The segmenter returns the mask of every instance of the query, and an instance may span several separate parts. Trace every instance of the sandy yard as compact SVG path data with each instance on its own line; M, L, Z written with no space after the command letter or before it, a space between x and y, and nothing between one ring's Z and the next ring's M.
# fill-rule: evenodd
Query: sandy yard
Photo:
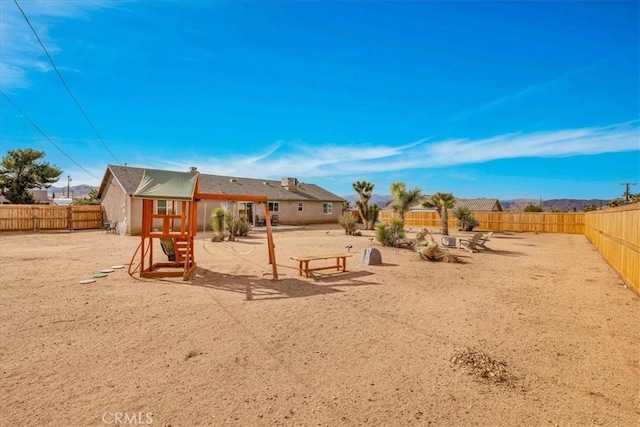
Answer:
M272 282L264 233L257 232L238 242L214 243L199 235L197 249L198 274L188 283L178 279L142 280L121 268L92 284L79 284L102 268L129 264L140 239L87 232L0 235L0 329L1 393L0 426L95 426L132 424L159 426L396 426L419 425L452 426L630 426L640 424L640 298L628 288L583 235L497 233L487 245L493 250L472 254L460 252L464 264L420 262L412 251L381 247L366 231L362 237L345 236L342 230L329 225L274 233L280 281ZM352 245L347 273L326 270L301 278L290 256L342 252ZM363 248L379 248L384 265L364 265L359 261Z

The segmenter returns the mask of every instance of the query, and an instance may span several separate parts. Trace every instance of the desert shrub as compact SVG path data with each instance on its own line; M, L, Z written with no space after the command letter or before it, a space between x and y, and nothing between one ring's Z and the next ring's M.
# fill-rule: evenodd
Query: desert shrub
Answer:
M252 227L251 223L246 215L240 215L234 222L234 235L239 236L247 236Z
M529 204L524 207L524 212L543 212L543 210L541 206L532 204Z
M617 198L612 200L607 203L607 206L611 207L615 207L623 205L625 201L623 198L619 197Z
M474 217L472 212L469 208L465 207L456 207L452 213L456 217L459 229L465 231L474 231L472 230L480 224Z
M219 241L223 239L224 235L225 213L224 209L218 207L213 210L211 214L212 222L212 228L214 232L212 239L212 241Z
M222 208L215 208L212 212L212 226L214 233L211 241L219 241L224 240L225 234L228 234L229 240L233 240L234 236L247 236L252 227L247 216L246 215L236 216L231 212L227 211Z
M341 227L345 230L345 234L349 235L353 235L357 228L357 220L356 216L348 212L346 212L339 217L338 222Z
M379 207L377 204L373 204L369 206L368 215L368 220L370 224L374 224L378 221L379 213Z
M226 212L224 216L224 220L226 228L230 235L228 240L232 240L236 236L246 236L251 229L251 224L250 224L247 216L245 215L236 216L231 212Z
M398 218L394 218L391 223L391 225L383 222L380 222L375 225L375 231L376 239L385 246L394 246L394 240L398 238L402 239L406 237L402 221Z
M380 222L375 225L375 235L377 240L384 246L391 246L393 241L392 231L389 225L383 222Z

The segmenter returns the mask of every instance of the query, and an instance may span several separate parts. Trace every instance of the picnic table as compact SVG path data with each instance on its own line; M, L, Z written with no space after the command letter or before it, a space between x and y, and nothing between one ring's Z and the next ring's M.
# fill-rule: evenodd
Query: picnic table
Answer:
M352 256L352 254L346 254L341 254L319 255L313 256L291 257L291 259L299 262L299 275L304 275L308 278L310 272L319 270L330 269L337 269L335 270L346 272L346 258ZM310 268L309 264L311 261L328 260L330 259L335 259L335 264L330 265Z

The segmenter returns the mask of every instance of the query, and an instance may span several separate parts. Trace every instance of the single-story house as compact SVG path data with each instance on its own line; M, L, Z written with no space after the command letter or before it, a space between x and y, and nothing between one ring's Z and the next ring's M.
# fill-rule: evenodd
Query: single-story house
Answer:
M43 204L48 205L52 204L52 200L48 198L47 189L28 189L27 191L32 194L35 200L36 204ZM0 204L10 204L9 200L7 200L4 196L0 195Z
M280 181L204 174L199 174L200 193L267 196L271 218L275 217L280 225L299 225L319 223L336 223L342 212L342 204L344 199L314 184L300 182L295 178L282 178ZM117 230L120 234L139 235L142 223L142 200L132 197L140 184L145 168L109 165L106 170L98 192L98 198L101 202L107 221L118 222ZM198 229L211 230L211 211L221 206L240 214L246 214L252 224L257 225L260 218L264 219L264 207L262 203L202 200L198 205ZM156 212L166 212L170 205L168 201L156 200ZM191 168L191 173L198 173L196 168Z

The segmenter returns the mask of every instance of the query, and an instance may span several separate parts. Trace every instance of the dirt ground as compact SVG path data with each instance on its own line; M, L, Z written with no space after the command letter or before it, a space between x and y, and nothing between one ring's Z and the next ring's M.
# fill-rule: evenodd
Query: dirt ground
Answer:
M237 242L213 243L203 235L198 238L196 257L199 266L194 280L143 280L126 272L140 239L95 232L0 234L0 426L100 426L104 425L205 426L317 425L322 426L397 426L420 425L451 426L631 426L640 424L640 298L628 288L583 235L497 233L488 243L491 250L473 254L458 250L463 264L421 262L412 251L381 247L366 231L362 237L345 236L342 230L329 226L275 232L274 237L280 281L272 281L264 233L258 232ZM347 272L324 270L302 278L290 256L346 252L351 245ZM381 250L383 265L362 265L361 254L367 246ZM78 283L100 270L115 265L126 265L91 284Z

